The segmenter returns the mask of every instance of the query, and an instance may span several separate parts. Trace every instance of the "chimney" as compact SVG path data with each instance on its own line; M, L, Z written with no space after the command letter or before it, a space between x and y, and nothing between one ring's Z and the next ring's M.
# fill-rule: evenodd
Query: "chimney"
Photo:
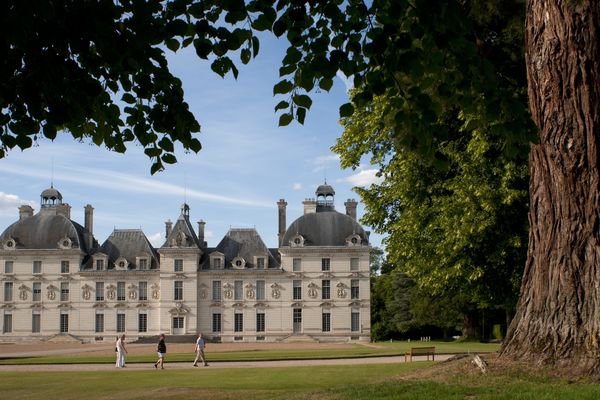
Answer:
M278 242L280 247L282 244L283 237L285 233L286 229L286 209L287 203L284 199L280 199L277 203L278 207Z
M168 239L171 234L172 230L173 223L169 220L168 219L165 223L165 239Z
M304 213L305 215L311 213L316 213L317 205L317 201L313 198L309 198L304 201L303 200L304 209Z
M33 216L33 213L34 211L32 207L28 205L21 205L23 206L19 207L19 220L22 220L29 217Z
M206 222L202 220L201 220L197 222L198 224L198 238L199 242L202 247L205 247L205 226Z
M346 214L355 220L357 219L357 203L355 199L348 199L344 204L346 208Z
M66 203L61 203L63 204L58 204L54 207L56 207L56 214L65 216L67 219L71 219L71 207L70 205Z
M88 233L93 234L93 212L94 208L89 204L87 204L84 208L84 226Z

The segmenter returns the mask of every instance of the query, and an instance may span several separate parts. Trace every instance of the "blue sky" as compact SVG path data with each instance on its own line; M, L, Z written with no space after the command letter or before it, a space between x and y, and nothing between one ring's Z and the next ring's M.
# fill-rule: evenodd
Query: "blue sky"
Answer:
M302 200L314 196L315 188L326 179L336 190L335 203L337 210L343 212L345 199L359 197L351 189L357 185L366 185L374 180L373 166L365 165L354 171L340 169L338 158L330 149L342 132L338 119L338 109L347 99L345 83L338 77L330 93L312 93L313 104L303 126L294 122L289 127L277 127L278 117L274 112L274 107L280 99L272 96L272 86L278 82L278 69L285 50L285 43L265 37L261 42L261 53L246 66L239 64L240 74L236 82L230 74L224 80L212 72L207 61L199 60L190 48L174 54L168 51L171 69L183 82L186 99L202 128L199 138L204 148L198 154L177 152L178 163L153 176L149 173L151 164L140 145L132 145L125 154L117 154L90 144L75 142L68 133L61 135L54 141L40 140L36 147L25 151L13 150L0 162L0 231L18 219L18 205L29 204L39 211L39 195L50 183L53 175L54 185L63 195L63 201L72 205L71 218L83 225L83 207L88 203L94 207L94 235L101 244L115 228L141 228L156 247L164 242L164 221L177 219L181 204L185 201L190 205L192 221L206 220L206 236L209 246L216 246L230 227L255 227L269 247L277 247L277 202L281 197L287 200L287 225L303 214ZM372 233L372 245L380 245L381 237ZM362 216L363 208L359 204L358 214Z

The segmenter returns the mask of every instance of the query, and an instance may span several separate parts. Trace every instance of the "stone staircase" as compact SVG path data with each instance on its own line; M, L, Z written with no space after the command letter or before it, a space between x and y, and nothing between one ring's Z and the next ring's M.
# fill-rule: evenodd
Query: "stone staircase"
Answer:
M291 334L279 340L279 342L286 343L319 343L316 339L309 335L305 334Z
M169 335L167 334L165 339L166 343L187 343L194 344L196 339L196 335L191 334L183 335ZM139 338L131 343L142 344L156 344L159 340L159 335L154 335L152 336L147 336L137 337Z
M81 339L75 336L70 334L63 333L61 334L57 334L46 339L45 341L51 343L83 343L85 342Z

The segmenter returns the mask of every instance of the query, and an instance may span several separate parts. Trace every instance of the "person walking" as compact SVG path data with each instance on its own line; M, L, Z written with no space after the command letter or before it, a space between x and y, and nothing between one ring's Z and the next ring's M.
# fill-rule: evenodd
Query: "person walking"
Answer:
M197 364L198 360L201 360L205 367L209 365L206 361L205 354L205 349L206 343L201 332L200 334L199 332L195 347L196 356L193 365L195 367L199 366Z
M116 367L119 368L124 368L125 366L125 356L127 352L125 345L125 337L126 339L125 333L118 338L116 345L117 355Z
M154 369L158 369L159 364L161 369L164 369L164 358L166 354L167 351L165 341L165 335L160 333L158 345L157 347L158 359L154 364Z

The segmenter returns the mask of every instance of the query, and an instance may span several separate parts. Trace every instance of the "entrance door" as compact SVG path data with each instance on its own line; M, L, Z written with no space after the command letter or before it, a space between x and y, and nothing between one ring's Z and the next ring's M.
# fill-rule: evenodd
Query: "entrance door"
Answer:
M298 308L294 308L293 311L293 334L297 334L301 333L302 329L302 309Z
M184 326L184 317L173 317L172 322L172 333L176 335L184 334L185 333Z

